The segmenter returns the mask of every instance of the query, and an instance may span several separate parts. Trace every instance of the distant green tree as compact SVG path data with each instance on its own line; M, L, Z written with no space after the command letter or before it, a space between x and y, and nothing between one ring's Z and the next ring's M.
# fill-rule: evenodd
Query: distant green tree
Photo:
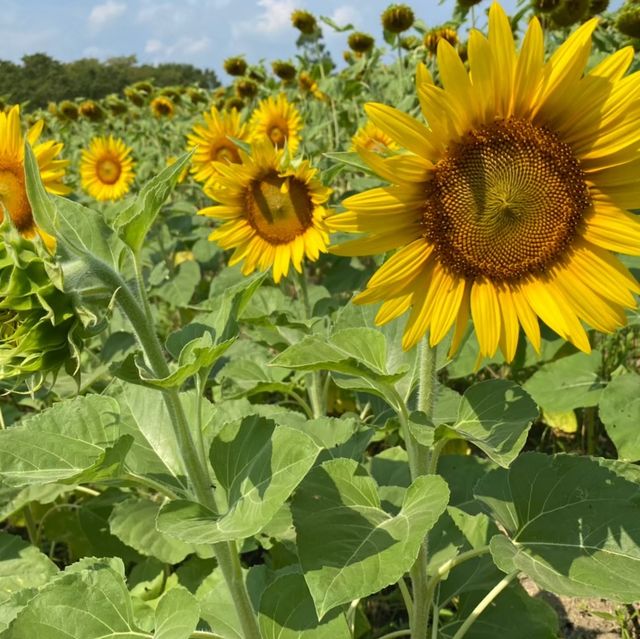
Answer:
M158 87L192 84L211 89L219 85L215 72L208 69L200 69L190 64L168 63L157 65L139 64L135 56L123 56L110 58L104 62L94 58L86 58L66 63L59 62L43 52L24 56L21 64L0 60L0 97L6 98L9 103L22 103L29 109L45 107L51 101L58 102L65 99L87 98L100 99L111 93L119 93L128 85L141 80L151 80Z

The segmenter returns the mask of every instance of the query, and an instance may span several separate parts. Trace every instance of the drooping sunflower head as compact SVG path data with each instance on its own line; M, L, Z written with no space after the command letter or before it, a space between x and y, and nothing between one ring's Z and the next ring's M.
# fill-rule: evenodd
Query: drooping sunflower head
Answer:
M245 103L243 99L236 95L228 98L223 102L222 107L224 110L229 111L235 110L239 112L245 107Z
M65 120L69 121L73 121L77 120L79 116L79 112L78 107L75 103L69 100L63 100L58 106L57 112L60 117Z
M241 76L245 75L248 66L246 62L243 57L239 56L234 56L224 60L223 65L224 70L231 76Z
M133 168L134 164L131 155L132 149L125 144L121 139L110 136L108 137L98 137L91 140L89 148L83 150L80 167L81 182L85 191L98 201L114 201L122 198L128 193L135 176Z
M428 331L430 344L438 344L453 326L452 351L458 347L471 317L482 356L492 356L499 346L508 362L514 358L521 326L537 350L540 345L539 319L578 348L587 352L591 346L583 323L607 333L626 323L625 308L633 308L640 285L612 252L640 255L640 222L627 210L639 208L640 129L636 124L640 111L640 73L624 76L634 57L630 46L614 54L585 74L595 19L584 24L545 62L542 30L536 18L531 21L519 53L515 49L509 20L496 2L490 9L488 38L473 29L469 38L469 72L449 42L439 41L438 64L442 87L435 85L424 64L418 69L417 92L428 126L391 107L372 103L366 108L370 119L408 152L386 158L362 149L362 157L391 185L353 196L343 202L347 212L328 219L330 229L366 234L333 250L340 255L366 255L399 249L372 277L358 302L383 302L376 318L381 324L410 311L402 344L409 349Z
M305 10L294 10L291 15L291 22L294 27L299 30L302 34L309 35L313 34L318 28L317 22L315 16L311 13Z
M257 95L258 91L258 86L256 82L248 78L241 78L236 81L235 85L235 89L238 96L243 99L253 99Z
M87 119L92 122L98 122L104 119L105 114L101 106L93 100L85 100L80 104L78 109L80 116Z
M150 95L154 91L154 87L152 83L148 81L142 81L135 82L132 86L133 89L146 95Z
M367 53L372 50L374 43L374 38L369 34L361 32L352 32L348 38L348 45L351 50L357 53Z
M293 80L296 75L296 67L289 62L281 60L277 60L272 62L272 69L275 75L279 78L285 82L289 82Z
M173 117L175 113L175 104L168 96L160 95L157 96L151 101L150 106L152 113L156 118Z
M418 48L422 44L421 39L414 35L408 35L410 36L405 36L400 39L400 45L404 50L408 51L412 51Z
M548 15L553 26L562 28L571 26L585 19L589 10L590 0L562 0L558 7Z
M385 30L391 33L398 34L408 30L413 26L415 19L413 11L407 4L392 4L385 9L381 16L382 25Z
M143 106L145 103L145 94L139 91L132 87L126 87L123 91L124 95L130 102L136 106Z
M187 94L192 104L199 104L208 102L207 93L202 89L195 87L188 87Z
M216 172L216 163L226 163L239 164L241 159L238 147L231 138L247 142L248 134L246 125L242 123L238 111L234 110L221 112L213 106L210 111L203 113L204 124L200 123L195 124L187 139L189 149L196 149L192 159L191 172L196 180L205 184Z
M620 11L616 19L616 28L623 34L632 38L640 38L640 4L626 4Z
M115 116L122 115L128 111L128 107L127 103L122 100L115 95L110 95L105 99L105 104L111 114Z
M8 214L14 227L24 236L30 238L37 232L42 236L46 244L51 245L52 239L36 227L25 186L24 163L24 139L21 128L19 106L14 106L6 113L0 113L0 221L4 219L5 210ZM66 195L71 190L62 183L69 160L56 159L63 147L62 143L51 141L38 143L44 124L42 120L32 126L25 137L32 147L37 161L42 181L48 192L58 195Z
M591 16L595 16L606 11L608 8L611 0L591 0L588 13Z
M314 261L327 249L328 237L324 221L326 214L325 204L331 192L316 177L317 171L304 161L295 166L285 164L284 151L275 149L268 141L262 140L252 146L251 156L242 153L243 162L240 166L219 164L217 174L205 185L205 193L221 204L203 209L198 213L223 221L222 225L212 232L209 239L217 242L225 249L235 249L229 265L243 262L242 272L247 276L256 270L264 271L272 267L275 283L288 274L291 265L301 273L303 258Z
M425 47L429 53L435 56L437 53L439 41L442 39L446 41L453 46L457 45L459 41L456 30L450 27L442 26L433 29L427 32L424 36L423 42Z
M287 101L285 94L280 94L275 98L271 96L259 103L250 120L251 141L256 142L267 139L276 147L282 149L286 143L291 154L295 154L300 142L300 131L302 127L301 117L296 107Z
M388 135L381 129L369 121L362 125L357 131L352 138L352 144L351 149L356 151L362 149L381 154L385 154L391 151L396 151L400 149L399 145Z
M540 13L548 13L556 9L560 5L562 0L534 0L533 5L534 10Z

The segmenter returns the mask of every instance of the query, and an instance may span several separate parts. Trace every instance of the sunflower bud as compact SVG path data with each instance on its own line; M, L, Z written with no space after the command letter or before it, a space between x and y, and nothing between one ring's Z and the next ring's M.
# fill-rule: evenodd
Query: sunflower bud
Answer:
M290 82L295 78L296 74L296 70L295 66L290 63L286 61L278 60L272 61L272 69L274 74L279 78L285 82Z
M62 118L66 120L70 120L74 121L78 119L79 113L77 105L73 102L69 100L63 100L58 107L58 113Z
M78 109L80 116L89 120L93 122L98 122L104 119L104 112L102 108L95 101L91 100L84 100L80 105Z
M315 16L309 12L304 10L294 10L291 15L291 24L302 33L306 35L312 35L317 29L317 22Z
M640 5L626 5L619 13L616 22L617 29L624 35L634 38L640 38Z
M242 57L238 56L234 56L224 60L223 65L224 70L231 76L242 76L246 73L247 67L247 63Z
M48 373L55 375L64 364L72 373L77 369L78 351L77 333L80 327L70 297L61 291L59 273L44 252L31 241L22 237L5 221L0 230L0 381L18 384L25 381L38 385Z
M235 89L237 96L243 99L251 99L255 97L258 92L258 86L256 82L248 78L242 78L237 80L235 84Z
M368 34L361 32L353 32L348 38L348 45L353 52L360 53L367 53L371 51L374 45L374 38Z
M382 25L385 30L392 33L397 34L401 33L409 29L413 24L415 19L413 11L408 5L402 4L395 4L387 7L381 16Z
M569 27L579 22L586 17L590 4L590 0L563 0L559 7L550 13L550 19L553 25L557 27Z

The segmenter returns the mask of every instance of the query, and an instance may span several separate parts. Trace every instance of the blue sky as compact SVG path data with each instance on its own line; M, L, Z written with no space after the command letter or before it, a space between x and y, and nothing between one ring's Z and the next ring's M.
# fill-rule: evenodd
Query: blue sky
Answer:
M168 61L187 62L200 67L214 68L222 78L221 61L230 55L245 53L249 62L256 62L260 59L288 58L294 55L297 32L290 26L289 15L294 8L305 8L317 14L329 16L339 24L353 23L356 27L377 37L381 37L380 14L391 0L64 0L56 2L49 0L0 0L0 59L19 60L26 53L45 52L63 61L86 57L107 58L113 56L135 54L140 61L159 63ZM410 3L418 16L429 25L437 25L450 17L454 0L416 0ZM337 60L345 47L346 35L334 33L326 26L324 31L329 47ZM513 11L517 0L503 0L506 11ZM620 5L623 0L614 0L612 6ZM489 6L489 0L485 0L480 7Z

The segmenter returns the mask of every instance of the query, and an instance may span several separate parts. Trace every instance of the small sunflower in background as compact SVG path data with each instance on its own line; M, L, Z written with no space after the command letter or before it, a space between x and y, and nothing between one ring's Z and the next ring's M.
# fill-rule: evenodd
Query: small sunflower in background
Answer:
M210 234L209 239L218 243L224 249L235 249L229 262L230 266L243 261L242 271L246 276L257 270L264 271L273 266L273 278L276 283L289 273L291 264L300 273L304 257L314 262L327 249L328 237L324 221L327 213L325 207L331 191L316 178L317 172L305 160L296 166L285 164L284 151L275 149L268 141L264 140L253 145L250 157L242 152L243 162L240 166L218 165L216 175L205 185L205 193L221 204L199 210L200 214L220 220L224 223Z
M152 99L150 107L154 117L159 118L167 117L170 118L174 116L175 112L175 105L171 98L163 94Z
M273 73L285 83L290 82L296 77L296 67L288 61L276 60L271 63Z
M359 32L352 32L348 38L348 45L351 50L359 54L368 53L372 50L375 42L373 37L367 33Z
M394 4L388 6L381 15L381 20L383 28L387 31L394 34L399 34L405 32L413 26L415 19L414 11L407 4Z
M305 10L298 9L293 11L291 15L291 24L303 34L310 35L314 34L318 28L317 22L315 16L309 12Z
M131 155L132 149L125 144L121 139L111 136L107 137L98 137L91 140L89 148L82 151L80 171L82 186L87 193L98 201L114 201L122 198L128 193L134 179L133 162Z
M632 293L640 291L640 285L613 252L640 256L640 220L628 210L640 208L640 129L637 125L640 72L623 77L633 61L633 49L626 46L585 73L597 19L590 20L573 33L545 63L543 33L537 18L531 20L519 54L515 49L510 22L497 2L490 9L488 38L472 29L469 40L470 73L448 41L439 41L438 66L443 89L435 85L425 65L418 67L417 89L421 107L431 127L387 105L369 104L366 111L372 121L409 152L387 158L368 153L365 160L390 184L345 199L346 212L326 220L334 231L364 233L362 237L331 249L342 256L373 255L399 249L373 276L356 299L360 303L382 302L376 320L381 325L409 311L402 344L409 350L428 332L431 345L439 343L453 326L452 353L459 347L471 317L482 356L492 356L499 347L508 362L514 358L521 327L537 351L541 343L539 320L583 352L591 349L583 321L601 332L612 332L626 323L625 309L637 306Z
M301 90L304 93L313 95L317 99L323 101L327 99L326 94L321 91L317 83L307 71L300 71L298 78L298 84Z
M294 105L288 102L284 94L280 94L277 98L271 96L259 103L250 120L251 141L255 142L266 139L270 141L276 148L283 148L286 143L290 153L294 154L299 147L300 139L300 131L302 127L302 120L298 110Z
M434 56L437 55L438 45L440 40L444 40L453 46L457 46L459 42L458 35L455 29L445 26L441 26L428 31L424 36L423 43L427 51Z
M98 122L103 120L105 116L105 113L101 106L93 100L85 100L78 106L79 115L92 122Z
M243 57L239 56L234 56L224 60L223 65L224 70L230 75L236 77L244 76L247 70L248 66L246 62Z
M371 122L369 121L359 128L352 138L352 145L350 150L363 150L383 154L392 151L398 151L400 147L388 134Z
M204 123L194 124L192 131L187 137L187 143L188 149L196 148L191 165L191 171L196 181L204 183L216 173L215 163L228 163L237 164L241 162L239 148L230 138L244 141L248 141L248 133L246 125L242 123L238 112L234 109L227 112L221 112L213 106L210 111L203 113Z
M73 102L69 100L62 100L58 106L57 113L60 118L64 120L70 121L74 121L78 119L79 115L79 110L77 105Z
M19 105L15 105L7 112L0 113L0 204L0 222L4 218L3 208L7 211L15 228L25 237L33 238L37 232L50 247L55 240L36 227L31 208L26 191L24 169L24 139L21 129ZM44 187L48 192L58 195L67 195L71 189L62 183L69 160L56 159L63 148L63 144L52 140L38 143L45 122L41 120L33 125L26 134L26 139L32 147L38 166Z

